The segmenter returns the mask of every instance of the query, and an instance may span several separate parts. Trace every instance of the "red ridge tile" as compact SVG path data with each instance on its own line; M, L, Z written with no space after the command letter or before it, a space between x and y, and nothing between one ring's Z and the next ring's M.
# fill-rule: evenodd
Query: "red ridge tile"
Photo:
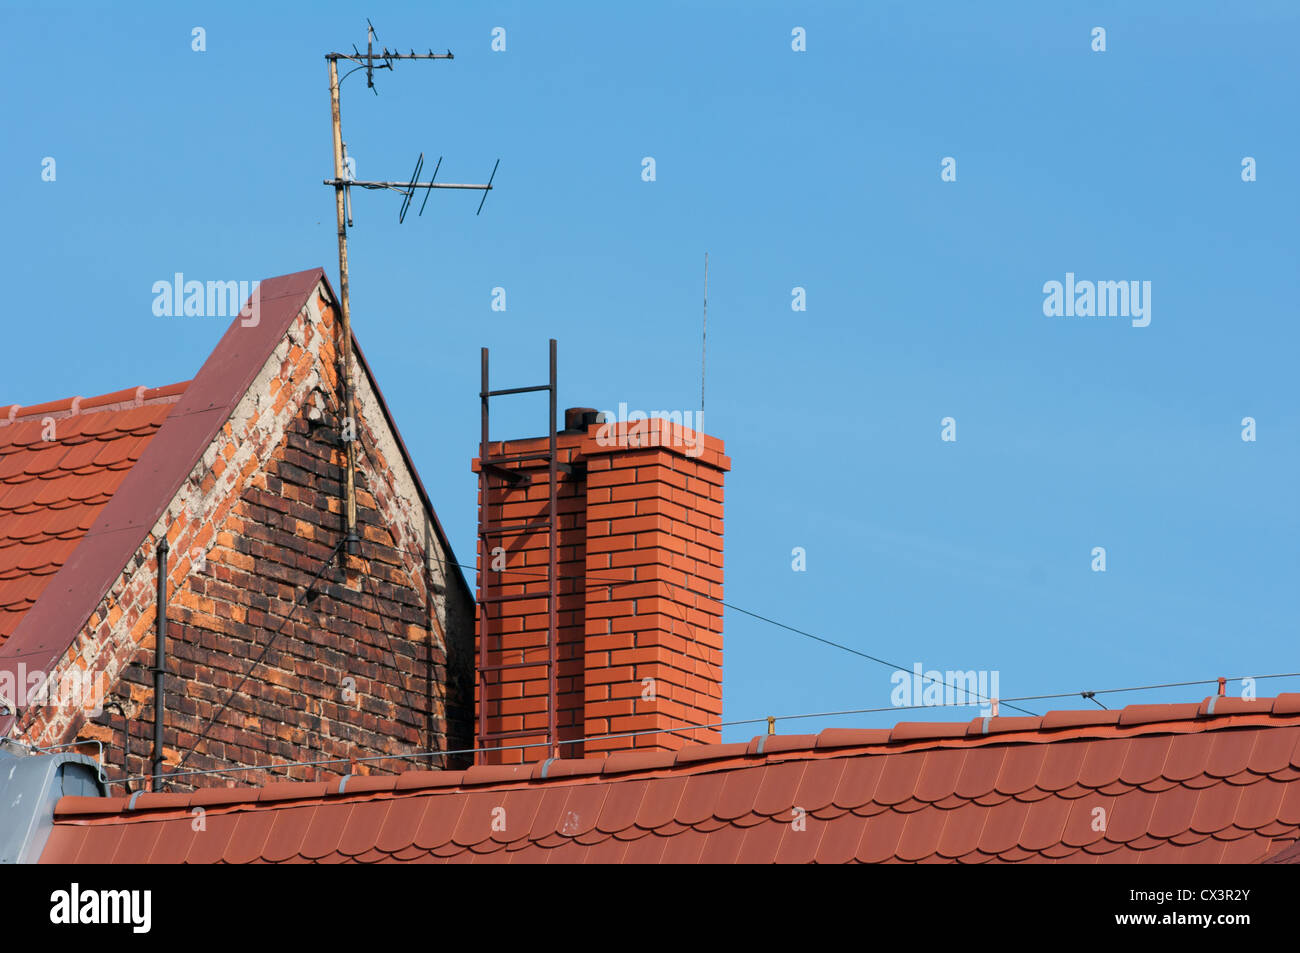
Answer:
M818 734L817 750L851 747L861 747L888 743L890 735L890 730L870 729L826 729Z
M1120 710L1118 725L1124 727L1179 720L1191 720L1199 717L1198 704L1183 704L1129 705Z

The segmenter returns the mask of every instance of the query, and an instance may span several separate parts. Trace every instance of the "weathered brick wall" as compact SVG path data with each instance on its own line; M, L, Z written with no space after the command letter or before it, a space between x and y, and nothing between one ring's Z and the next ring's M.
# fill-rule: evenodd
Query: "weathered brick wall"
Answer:
M562 757L580 757L636 748L674 750L687 743L718 741L718 729L679 730L687 726L717 724L722 714L723 477L730 465L720 441L651 422L640 425L592 426L586 432L557 435L561 459L575 465L573 476L562 475L559 486L559 526L558 737L568 739L637 732L648 734L560 746ZM478 547L479 598L539 594L539 598L491 603L486 638L490 664L545 658L547 534L536 531L492 537ZM491 744L534 744L545 740L547 688L544 665L506 670L481 679L476 701L490 732L528 731L523 737L489 740ZM499 521L544 517L548 492L546 472L532 461L510 466L533 474L529 484L511 487L494 476L485 516L480 495L480 528L494 528ZM482 763L514 763L541 760L551 753L541 746L481 755ZM544 451L546 438L492 443L490 456ZM485 633L482 614L476 632L481 647Z
M370 384L358 370L358 531L363 539L359 556L331 555L343 533L341 489L343 454L336 389L334 311L321 289L272 358L70 651L64 664L104 672L112 689L103 714L87 724L77 711L32 710L25 719L24 736L39 743L92 738L104 742L114 777L123 774L124 713L132 723L128 775L147 774L152 745L156 546L164 531L171 547L165 770L205 770L291 761L385 757L357 767L364 774L456 763L461 759L404 759L408 753L472 747L472 604L435 538ZM347 764L269 772L253 771L178 779L172 788L261 782L277 778L318 778L349 773Z

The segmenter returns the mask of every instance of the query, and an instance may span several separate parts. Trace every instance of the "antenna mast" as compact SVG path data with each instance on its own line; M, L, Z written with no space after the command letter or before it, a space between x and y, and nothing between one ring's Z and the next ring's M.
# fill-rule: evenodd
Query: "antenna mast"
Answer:
M425 196L418 214L422 214L430 192L435 188L483 191L476 215L480 213L495 176L498 161L487 184L435 183L435 179L441 163L441 157L429 181L419 182L424 157L421 152L410 181L362 181L355 179L347 165L341 126L340 85L351 73L365 69L368 87L375 91L374 74L375 70L391 69L398 60L454 60L452 52L418 54L413 49L406 54L384 48L377 54L373 47L377 36L368 19L367 49L364 54L354 46L352 54L335 52L326 54L329 71L333 140L333 178L324 180L324 184L334 187L337 223L342 330L340 378L345 412L343 439L346 451L345 498L345 550L355 556L359 547L356 525L355 471L356 467L355 426L352 379L352 342L347 242L347 231L351 224L351 188L386 189L400 192L403 196L398 223L403 222L416 189L425 189ZM337 66L340 60L358 64L340 78Z
M707 329L708 272L708 255L706 251L704 263L704 289L702 335L701 380L701 402L700 411L703 412L705 400L705 381L706 359Z

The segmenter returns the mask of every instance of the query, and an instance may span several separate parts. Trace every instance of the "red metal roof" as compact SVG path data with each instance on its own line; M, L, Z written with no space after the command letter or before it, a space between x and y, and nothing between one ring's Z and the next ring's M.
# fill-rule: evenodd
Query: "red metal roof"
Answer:
M701 745L664 753L620 753L604 759L354 777L322 783L285 782L260 788L206 789L193 794L141 794L134 798L62 798L42 863L245 862L964 862L1203 863L1293 859L1300 832L1300 693L1253 701L1211 697L1198 705L1140 705L1116 711L1054 712L1040 718L997 718L957 724L904 723L891 730L826 730L815 736L762 736L746 744ZM196 806L204 809L202 830L195 832Z
M89 529L185 391L187 382L150 390L138 387L88 399L78 397L30 407L0 407L0 646L8 638Z

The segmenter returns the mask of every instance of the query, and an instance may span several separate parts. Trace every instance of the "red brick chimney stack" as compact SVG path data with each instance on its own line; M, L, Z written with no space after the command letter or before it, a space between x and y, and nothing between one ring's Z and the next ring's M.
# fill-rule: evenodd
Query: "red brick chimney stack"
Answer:
M558 491L559 601L557 723L561 757L590 757L623 750L674 750L688 743L720 740L715 724L721 719L723 538L723 483L730 464L721 441L690 428L691 413L673 420L620 412L619 419L606 421L589 407L565 411L565 429L556 436L560 460L572 471L560 473ZM544 742L547 718L547 530L534 530L479 538L479 599L486 581L493 595L539 595L535 598L490 603L488 664L537 661L541 664L492 672L477 681L476 717L488 732L538 731L500 744L515 745ZM488 510L489 522L545 518L548 494L546 462L529 459L510 466L528 472L531 480L513 487L493 478ZM481 755L478 762L503 764L542 760L552 753L543 745ZM548 437L490 444L490 456L545 452ZM580 742L572 739L626 733L637 735ZM484 636L480 611L475 660ZM479 498L480 530L484 529L483 499Z

